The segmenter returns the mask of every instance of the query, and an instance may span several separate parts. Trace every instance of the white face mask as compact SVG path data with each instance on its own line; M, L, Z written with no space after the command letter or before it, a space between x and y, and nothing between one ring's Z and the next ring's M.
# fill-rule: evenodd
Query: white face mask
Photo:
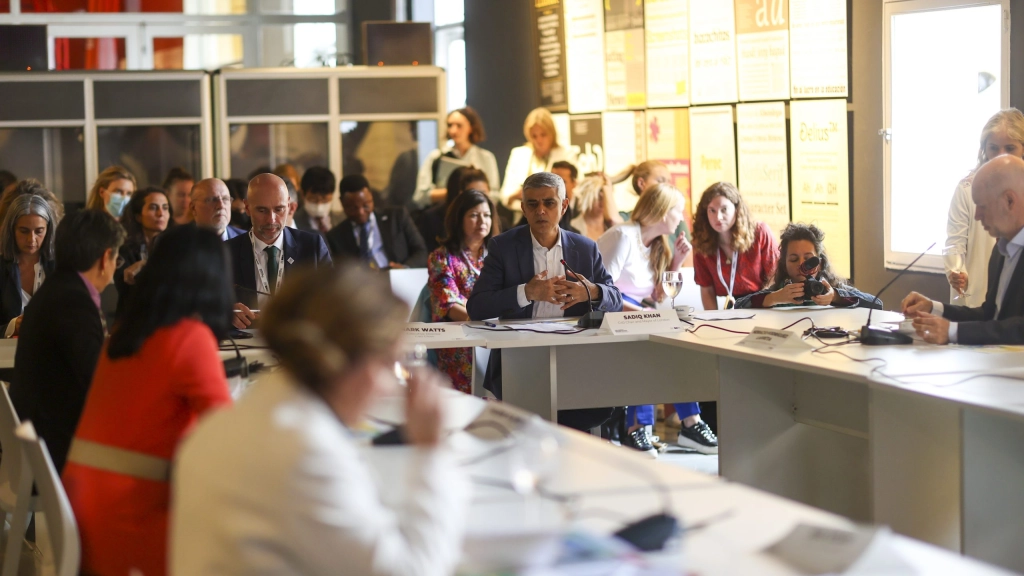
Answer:
M309 215L315 218L323 218L329 216L330 212L330 202L318 203L307 202L305 205L305 209Z

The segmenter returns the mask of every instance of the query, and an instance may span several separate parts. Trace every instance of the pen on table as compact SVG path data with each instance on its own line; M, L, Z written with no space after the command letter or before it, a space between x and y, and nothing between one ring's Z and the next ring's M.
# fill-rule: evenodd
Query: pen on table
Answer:
M494 323L486 321L484 321L484 324L489 327L495 328L499 326L498 325Z

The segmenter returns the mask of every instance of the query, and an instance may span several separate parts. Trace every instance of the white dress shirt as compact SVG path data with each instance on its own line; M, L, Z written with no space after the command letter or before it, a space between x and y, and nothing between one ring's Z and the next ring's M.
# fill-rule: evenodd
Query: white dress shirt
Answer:
M534 275L538 274L543 271L547 271L547 279L565 275L565 269L560 262L563 258L562 243L562 235L560 230L555 244L550 250L540 245L531 231L530 233L533 251ZM561 309L562 303L546 301L534 301L532 318L544 318L563 317L565 312ZM527 299L525 290L526 284L520 284L517 289L517 296L519 307L527 307L531 301Z
M472 144L464 155L460 155L457 149L452 146L448 146L443 149L436 149L430 153L418 172L416 189L412 202L421 207L426 207L430 205L430 191L437 187L444 187L444 183L438 184L433 181L433 163L443 155L449 153L484 172L488 180L489 185L492 190L498 190L500 181L496 159L492 152ZM495 202L498 198L498 194L494 193L492 198Z
M639 303L644 299L651 297L655 287L652 273L649 267L650 257L650 247L643 244L640 224L629 222L610 228L598 239L597 244L606 270L623 296L627 296Z
M988 279L988 263L996 239L986 232L979 222L974 219L975 207L971 194L974 173L972 172L958 184L951 201L948 216L946 245L962 247L965 252L965 266L968 277L967 299L954 300L957 291L950 287L950 302L972 307L980 307L985 301ZM947 278L951 270L945 268Z
M1010 282L1020 259L1021 252L1024 247L1024 227L1010 241L1000 238L996 243L997 249L1004 258L1004 261L997 287L997 293L995 298L996 310L995 318L998 318L1003 301ZM957 343L958 331L958 323L950 323L948 335L950 343ZM944 304L933 300L933 314L941 316L944 311Z
M284 235L283 229L274 242L269 245L260 240L254 233L251 236L254 242L255 250L254 257L258 258L255 263L255 282L256 289L262 292L262 287L263 282L260 275L260 267L268 273L268 284L269 282L269 272L267 268L268 254L264 251L268 246L273 245L279 249L280 259L284 260ZM266 301L269 297L262 294L257 294L257 301L258 309L262 309L265 305ZM278 271L278 278L283 279L285 270L283 265L280 265ZM272 290L277 289L272 286Z
M388 478L388 500L400 499L402 504L390 507L382 503L383 488L345 427L324 400L296 384L286 371L264 375L234 407L222 409L201 422L180 446L174 469L169 559L170 573L178 576L235 575L374 576L451 575L461 553L461 541L471 489L461 467L442 449L394 448L409 451L405 478Z

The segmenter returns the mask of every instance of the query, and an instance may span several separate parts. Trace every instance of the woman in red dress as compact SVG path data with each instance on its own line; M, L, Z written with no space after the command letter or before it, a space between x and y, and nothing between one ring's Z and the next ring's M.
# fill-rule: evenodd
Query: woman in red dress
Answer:
M167 572L167 536L170 492L169 469L179 442L203 413L231 401L222 361L218 353L218 339L227 333L232 309L227 260L217 233L189 225L170 229L157 244L99 360L62 478L82 535L82 574L124 576L129 574L162 575Z
M732 308L737 298L759 291L766 286L774 273L779 254L772 232L766 224L754 221L738 189L732 184L720 182L710 186L704 191L695 212L693 238L695 283L701 287L701 299L705 310L718 310L717 297L726 297L726 308Z

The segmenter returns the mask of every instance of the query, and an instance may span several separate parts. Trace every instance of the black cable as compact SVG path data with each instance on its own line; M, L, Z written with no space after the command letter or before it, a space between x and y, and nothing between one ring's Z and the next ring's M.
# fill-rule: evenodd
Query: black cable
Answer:
M476 326L470 326L472 329L497 332L530 332L544 334L550 334L571 335L580 333L589 330L594 330L591 328L574 328L573 330L561 331L547 331L523 328L519 329L510 328L495 328Z
M816 328L814 321L811 317L805 316L792 323L780 329L784 331L794 326L805 320L810 321L812 326L812 328Z
M703 322L714 322L729 321L740 320L753 319L755 316L755 314L751 314L750 316L739 317L721 318L701 318L694 316L694 320L699 320Z
M750 334L750 332L732 330L709 324L701 324L692 329L685 330L685 332L696 333L699 329L707 327L735 334L746 335Z

